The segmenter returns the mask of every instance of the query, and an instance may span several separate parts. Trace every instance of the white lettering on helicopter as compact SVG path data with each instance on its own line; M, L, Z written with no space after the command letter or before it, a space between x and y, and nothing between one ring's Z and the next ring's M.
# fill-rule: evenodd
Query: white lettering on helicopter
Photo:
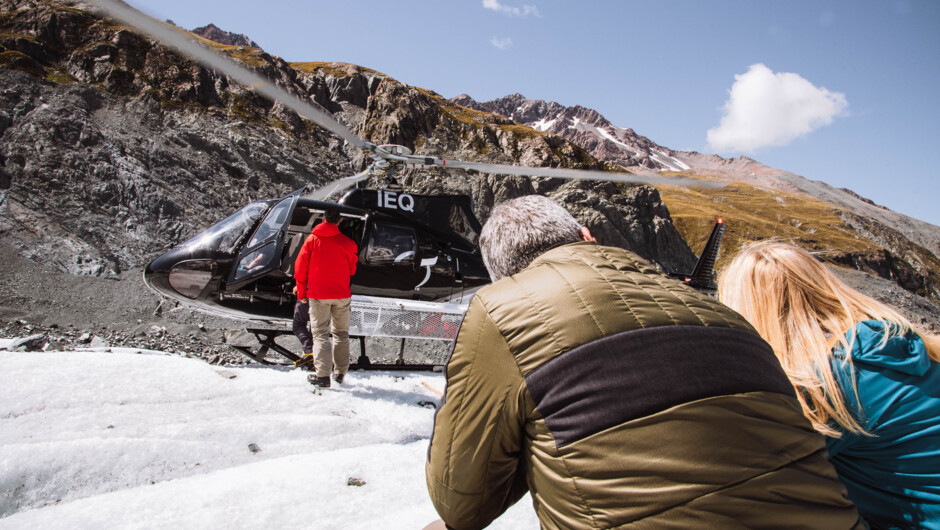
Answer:
M438 256L434 256L433 258L426 258L421 260L421 266L426 268L426 275L420 283L414 287L414 290L419 290L426 283L427 283L431 276L431 267L437 264L438 260Z
M411 195L406 193L398 194L397 192L387 191L379 191L379 206L392 209L399 209L410 212L413 212L414 208L414 199Z
M414 208L414 200L412 196L408 194L403 194L399 196L398 204L401 209L409 212L413 212Z

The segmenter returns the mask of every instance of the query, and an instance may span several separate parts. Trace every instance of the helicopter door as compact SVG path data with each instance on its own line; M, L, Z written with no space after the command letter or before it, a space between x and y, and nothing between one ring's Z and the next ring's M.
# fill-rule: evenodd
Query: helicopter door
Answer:
M227 290L231 290L247 281L251 280L280 266L280 258L285 236L291 217L292 212L303 189L294 192L273 207L251 237L242 250L230 276Z
M402 224L391 223L369 219L363 239L356 273L352 281L353 294L402 298L412 298L414 294L414 286L420 282L424 275L422 269L420 278L417 265L420 261L416 232L413 227Z
M372 265L401 265L412 266L415 260L416 249L417 249L415 232L411 227L381 223L376 223L371 231L365 256L366 262Z

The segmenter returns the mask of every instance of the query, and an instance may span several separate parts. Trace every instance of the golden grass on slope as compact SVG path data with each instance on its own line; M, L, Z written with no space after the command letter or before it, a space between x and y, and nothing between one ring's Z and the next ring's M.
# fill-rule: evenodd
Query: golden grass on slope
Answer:
M315 73L319 70L328 75L338 78L351 77L363 73L369 73L387 77L380 72L374 70L349 63L335 62L290 62L289 66L298 71L308 73Z
M444 113L452 118L479 128L486 124L493 119L487 113L475 110L452 103L433 91L427 89L416 87L417 89L435 102L441 110Z
M60 85L64 85L76 83L79 81L64 69L55 69L53 70L47 70L46 80Z
M190 32L187 32L211 48L224 53L231 57L239 60L249 66L254 67L264 66L267 62L260 57L265 52L258 48L247 46L228 45L215 42Z
M23 71L37 77L43 77L45 74L45 69L31 57L19 51L12 50L0 52L0 67L10 68Z
M521 137L525 137L544 136L549 133L542 132L528 126L517 124L497 124L496 127L505 132L511 133Z
M723 188L711 189L658 186L660 193L678 230L696 253L701 251L717 217L723 217L727 225L717 265L718 269L729 261L745 243L774 238L789 241L809 250L840 253L877 251L881 248L860 236L839 218L838 211L831 205L806 196L759 188L739 183L733 183Z

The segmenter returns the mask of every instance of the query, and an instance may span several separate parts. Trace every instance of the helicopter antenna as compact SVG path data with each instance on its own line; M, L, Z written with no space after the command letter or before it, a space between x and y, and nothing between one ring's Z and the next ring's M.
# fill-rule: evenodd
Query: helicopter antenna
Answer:
M113 18L137 29L163 44L176 50L206 67L226 75L249 89L270 100L281 104L339 137L347 142L360 148L376 161L373 172L385 169L381 163L400 164L406 169L435 167L473 170L483 173L537 177L552 177L568 179L661 185L702 187L724 187L723 183L686 177L643 176L625 172L613 172L560 168L535 168L519 166L445 159L415 155L409 149L395 145L376 145L361 139L312 101L299 98L230 58L224 57L193 39L191 34L150 17L119 0L91 0L93 4ZM353 185L369 176L365 172L333 182L344 187L332 189L331 194Z

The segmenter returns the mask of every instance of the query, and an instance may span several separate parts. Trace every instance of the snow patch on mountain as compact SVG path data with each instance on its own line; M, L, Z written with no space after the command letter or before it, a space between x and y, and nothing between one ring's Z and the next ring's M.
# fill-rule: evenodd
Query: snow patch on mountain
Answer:
M603 129L596 129L596 132L605 138L614 143L622 148L631 152L637 155L641 154L638 150L621 141L619 138L611 134L607 131Z
M675 171L682 171L691 169L690 166L662 151L657 149L653 149L651 157L658 162L667 167Z
M531 126L538 131L543 132L550 130L554 125L557 121L557 119L550 120L543 118L533 123Z
M626 167L642 167L655 170L676 171L688 169L687 165L674 158L669 149L657 145L646 138L636 134L632 129L614 126L597 111L580 106L566 107L558 103L526 99L521 93L482 103L478 102L468 95L463 94L450 100L457 104L477 110L499 114L540 131L556 134L579 145L599 159ZM659 151L658 156L652 149Z

